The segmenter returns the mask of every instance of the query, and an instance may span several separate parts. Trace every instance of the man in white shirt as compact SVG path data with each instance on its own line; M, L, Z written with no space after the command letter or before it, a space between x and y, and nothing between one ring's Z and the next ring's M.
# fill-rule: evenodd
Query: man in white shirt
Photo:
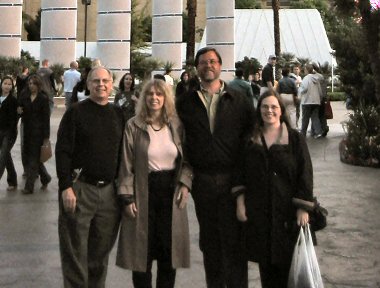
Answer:
M65 71L63 76L64 78L64 84L65 102L66 110L71 106L71 102L72 92L74 87L80 80L80 76L81 76L80 72L77 71L78 67L78 63L76 61L72 61L70 64L70 69Z

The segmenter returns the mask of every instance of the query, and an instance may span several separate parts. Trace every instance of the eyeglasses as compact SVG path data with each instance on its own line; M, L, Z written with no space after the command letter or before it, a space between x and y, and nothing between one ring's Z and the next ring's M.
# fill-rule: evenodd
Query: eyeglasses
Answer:
M263 110L269 111L270 108L272 111L276 110L280 108L279 106L272 105L268 106L270 105L261 105L260 109L261 108Z
M111 82L113 80L109 79L92 79L91 82L97 85L100 85L102 83L107 84Z
M210 60L205 60L199 61L199 64L203 66L205 66L209 64L211 65L215 65L215 64L219 63L219 61L215 59L208 59Z

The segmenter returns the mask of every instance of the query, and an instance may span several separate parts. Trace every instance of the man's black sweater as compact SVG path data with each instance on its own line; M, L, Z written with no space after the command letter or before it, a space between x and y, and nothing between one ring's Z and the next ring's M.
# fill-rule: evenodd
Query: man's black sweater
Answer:
M117 177L117 173L120 156L120 150L123 132L124 123L121 109L111 104L104 105L98 105L90 99L87 99L74 105L64 114L59 127L55 152L57 175L59 179L59 190L62 191L72 186L72 174L74 169L82 169L81 174L94 179L106 181L112 181Z

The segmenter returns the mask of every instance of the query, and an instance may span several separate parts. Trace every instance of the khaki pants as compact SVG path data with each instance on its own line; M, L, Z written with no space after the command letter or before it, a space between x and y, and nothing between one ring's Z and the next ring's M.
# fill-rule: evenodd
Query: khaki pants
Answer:
M291 127L295 129L299 126L297 124L296 113L296 107L294 104L294 98L293 94L285 94L281 93L280 96L285 106L289 119Z
M101 188L82 182L78 180L73 187L77 197L77 205L75 213L66 213L63 209L63 205L61 197L59 197L59 237L64 287L87 288L104 288L106 278L109 254L115 242L118 231L120 219L120 210L113 183Z

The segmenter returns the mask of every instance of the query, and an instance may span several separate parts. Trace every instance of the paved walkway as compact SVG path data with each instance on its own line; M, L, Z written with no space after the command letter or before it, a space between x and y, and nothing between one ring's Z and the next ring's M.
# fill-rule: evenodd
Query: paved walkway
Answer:
M347 120L347 113L342 102L333 102L334 120L329 120L330 132L326 138L317 140L309 138L308 143L313 160L315 181L315 193L323 205L329 210L328 227L317 234L319 242L317 252L326 288L361 287L380 288L380 227L378 210L380 212L380 169L351 166L341 163L339 159L338 146L344 134L340 121ZM55 170L55 159L48 160L47 167L54 178L47 191L39 191L37 186L33 195L23 195L20 191L6 192L6 177L0 180L0 287L25 288L41 288L62 287L57 229L58 206L57 201L57 182ZM191 201L188 208L190 218L191 240L191 269L178 270L176 287L192 287L201 288L205 286L202 258L198 248L198 226L195 216L193 203ZM118 288L131 288L131 273L115 266L115 248L110 257L109 273L107 280L107 287ZM12 152L19 174L19 188L23 187L24 182L21 176L20 145L18 139ZM58 125L64 110L58 107L53 114L51 140L55 144ZM249 287L260 287L257 266L250 263Z

